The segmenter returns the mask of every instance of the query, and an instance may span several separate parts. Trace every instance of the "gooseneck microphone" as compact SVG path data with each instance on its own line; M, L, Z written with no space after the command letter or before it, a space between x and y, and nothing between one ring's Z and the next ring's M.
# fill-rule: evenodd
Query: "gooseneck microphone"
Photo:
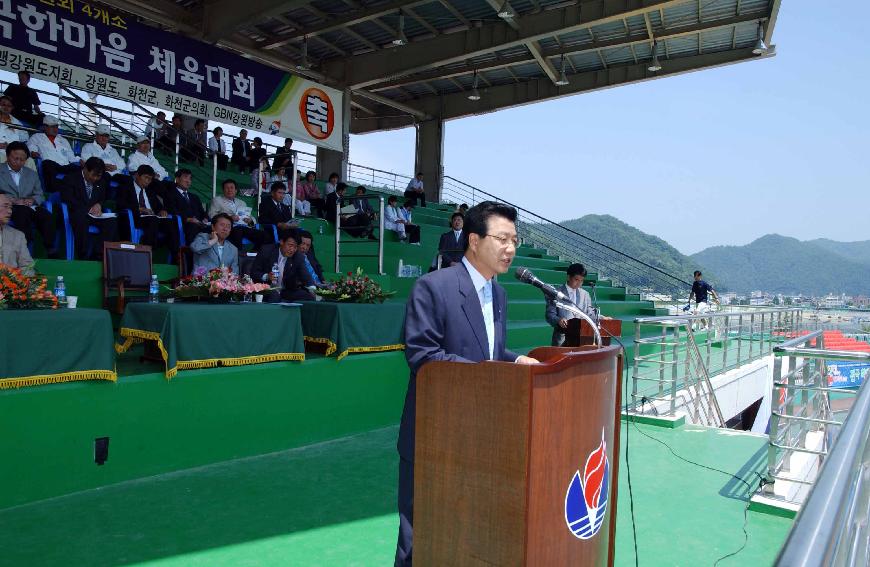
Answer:
M537 278L531 271L526 268L521 267L516 269L515 273L515 277L522 282L530 284L542 290L545 295L552 299L555 299L573 304L569 297L551 285L544 282Z

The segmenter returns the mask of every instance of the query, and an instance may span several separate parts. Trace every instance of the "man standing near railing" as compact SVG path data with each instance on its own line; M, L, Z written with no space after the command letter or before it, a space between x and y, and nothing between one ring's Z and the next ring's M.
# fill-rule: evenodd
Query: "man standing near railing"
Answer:
M701 271L696 270L694 273L694 280L689 298L689 306L694 296L696 303L696 307L695 312L699 314L708 313L711 309L708 300L708 294L712 296L713 300L718 304L720 299L710 284L703 280ZM706 319L701 321L704 327L708 327L708 322Z
M32 127L37 128L41 125L45 115L39 109L40 101L36 91L28 86L31 77L29 72L23 70L18 72L19 85L9 85L4 93L12 99L15 109L13 115L20 120L28 124Z

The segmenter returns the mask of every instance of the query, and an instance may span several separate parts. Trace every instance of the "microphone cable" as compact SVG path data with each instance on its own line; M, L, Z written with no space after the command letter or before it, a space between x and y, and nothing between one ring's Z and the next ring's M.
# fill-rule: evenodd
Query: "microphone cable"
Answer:
M749 536L747 531L748 521L748 513L751 502L752 487L749 481L735 474L710 466L696 462L677 454L669 444L645 432L638 427L636 421L627 416L627 421L625 433L625 459L631 514L634 553L635 557L635 566L639 567L639 558L637 545L636 522L634 508L633 489L629 454L630 444L630 432L632 424L638 433L662 445L676 458L694 466L724 475L741 483L745 486L750 494L747 498L743 511L743 519L742 529L744 537L742 543L739 548L720 557L713 563L713 567L717 567L722 561L734 557L744 550L748 544ZM773 482L756 471L751 472L759 478L758 491L765 486ZM618 343L624 352L627 352L624 343L617 336L604 329L600 330ZM644 395L641 399L641 413L643 413L646 404L648 403L654 408L651 401ZM624 408L628 409L628 388L623 388L623 396Z

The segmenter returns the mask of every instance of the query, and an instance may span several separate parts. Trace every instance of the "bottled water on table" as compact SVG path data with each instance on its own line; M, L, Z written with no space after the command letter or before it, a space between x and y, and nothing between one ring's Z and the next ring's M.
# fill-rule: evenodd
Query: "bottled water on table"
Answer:
M159 303L159 284L158 280L157 275L152 275L149 287L149 303Z

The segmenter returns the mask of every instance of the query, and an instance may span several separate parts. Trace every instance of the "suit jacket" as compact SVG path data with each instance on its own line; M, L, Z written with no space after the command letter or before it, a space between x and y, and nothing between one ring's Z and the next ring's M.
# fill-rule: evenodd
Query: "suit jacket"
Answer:
M193 265L194 269L204 267L209 270L223 266L230 268L234 273L238 274L238 250L229 240L225 240L222 258L218 255L217 244L211 245L209 243L210 233L199 233L190 245L193 255Z
M326 218L334 223L336 222L336 207L340 200L341 202L341 206L344 206L344 199L340 199L335 191L327 195L325 201L325 212Z
M62 201L72 210L88 210L96 204L103 205L106 198L107 192L102 179L92 185L92 191L90 197L88 197L85 186L83 175L81 171L74 171L76 172L67 173L60 182L60 192Z
M464 253L467 236L464 230L462 231L458 243L455 237L454 231L451 230L442 234L439 241L438 249L443 258L443 263L452 262L461 262Z
M128 209L132 211L135 219L138 221L140 217L139 204L137 197L135 188L133 183L127 183L119 186L116 198L116 205L119 210ZM152 182L152 186L144 189L151 209L156 214L165 209L162 201L155 190L151 188L155 185Z
M241 162L251 155L251 143L248 139L243 140L240 138L235 138L232 143L232 150L233 154L232 158L234 162Z
M39 178L36 172L27 167L21 168L19 185L16 185L12 177L8 164L0 164L0 193L8 194L14 199L33 198L35 203L39 205L43 203L45 199Z
M280 202L277 206L271 196L261 201L259 211L259 222L262 224L271 224L275 225L288 222L292 219L292 210L285 204Z
M0 259L0 263L8 265L14 268L21 268L24 274L30 276L34 275L34 271L32 265L34 263L27 246L25 235L20 231L7 225L0 225Z
M183 222L188 218L195 218L201 220L207 220L208 218L204 208L198 196L188 191L189 200L185 199L177 188L172 188L164 201L169 213L181 216Z
M283 287L281 291L282 296L295 291L301 287L307 287L315 285L304 264L304 256L298 252L286 260L282 279ZM274 264L278 262L279 248L275 243L262 246L254 261L251 270L251 277L256 282L268 281Z
M552 337L552 346L561 346L564 342L566 337L564 331L558 324L559 320L563 318L567 319L576 318L575 314L556 306L555 301L547 299L545 315L547 321L554 329ZM594 320L596 316L589 293L581 288L577 292L577 306ZM569 290L567 284L563 284L556 289L571 297L571 290Z
M406 359L411 371L398 440L398 450L403 459L413 462L414 454L416 395L416 376L421 367L429 362L440 361L463 362L480 362L489 359L489 347L481 305L470 276L464 264L460 264L428 274L417 280L407 302L405 328ZM503 288L493 281L493 309L495 333L494 360L514 362L518 355L506 349L506 296Z
M315 255L313 247L306 253L309 262L317 275L321 282L325 282L322 267Z

